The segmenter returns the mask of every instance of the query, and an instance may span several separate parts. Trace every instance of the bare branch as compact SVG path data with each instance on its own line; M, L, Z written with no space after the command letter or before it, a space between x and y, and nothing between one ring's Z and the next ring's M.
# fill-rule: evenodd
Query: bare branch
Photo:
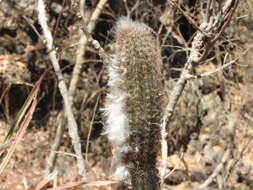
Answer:
M85 35L82 30L80 30L81 34L81 37L79 45L77 49L76 59L76 63L72 74L72 78L70 82L69 89L69 93L71 98L72 97L76 89L77 82L79 78L80 71L82 67L82 63L85 62L83 58L87 44L90 43L100 52L100 56L103 57L104 54L105 56L105 52L98 42L92 38L91 34L95 26L95 23L100 14L102 10L102 6L103 7L107 1L101 0L98 5L96 9L91 17L90 23L88 25L89 32L86 31L86 26L85 29ZM55 158L56 160L56 155L55 151L58 150L60 143L61 135L65 125L65 119L61 111L58 115L58 117L60 117L62 121L58 123L57 132L53 144L51 148L54 151L51 151L48 159L47 164L46 174L50 173L54 166ZM87 0L81 0L80 3L80 11L82 18L84 22L84 27L88 22L88 21L84 14L85 8L85 1ZM72 105L72 98L70 102Z
M198 188L198 189L202 189L205 188L212 183L213 179L220 173L223 168L225 164L228 160L230 158L231 150L232 149L228 148L223 155L223 156L220 163L218 164L212 174L206 179L204 183L201 184Z
M56 159L56 150L58 150L61 142L62 134L63 136L64 126L67 125L62 123L66 121L62 115L63 115L63 112L61 110L57 118L57 122L56 122L58 127L57 128L55 136L52 144L51 145L51 151L48 157L47 162L46 168L45 170L45 174L48 175L53 170Z
M230 156L232 152L232 145L230 144L228 144L228 148L227 149L223 155L223 156L220 163L218 164L210 176L206 179L204 183L203 183L197 188L200 190L207 187L211 184L215 177L219 176L218 175L224 167L230 157ZM238 113L236 112L232 112L229 114L228 121L228 127L231 132L235 129L238 116Z
M217 18L215 12L211 11L212 7L209 8L209 12L207 16L211 18L207 21L204 20L201 25L197 27L198 31L193 39L192 46L189 57L182 72L169 97L170 102L168 104L165 109L161 124L161 133L162 141L161 139L162 153L162 158L161 181L161 185L163 185L165 173L167 166L167 161L168 149L166 139L167 134L166 131L166 126L170 123L174 110L179 99L183 91L187 81L187 79L191 74L194 66L204 60L208 54L213 45L219 37L231 19L238 4L238 0L228 0L225 4L228 8L223 8L226 10L221 17ZM219 19L219 22L215 22L211 17L216 17L216 19ZM173 5L180 9L176 2L172 2ZM209 37L214 35L216 36L212 39ZM194 22L192 23L190 18L189 22L196 25ZM213 5L212 1L208 2ZM188 15L184 15L188 18L189 19ZM204 50L204 53L201 52Z
M43 1L44 0L38 0L38 5L37 7L39 24L41 25L42 29L46 41L46 45L49 52L50 50L49 56L55 72L59 81L58 87L63 98L64 105L65 109L65 114L67 118L68 124L69 134L72 140L73 147L77 157L77 166L79 170L79 175L82 176L83 181L87 182L86 169L86 164L83 158L82 153L81 147L80 138L78 135L78 128L72 110L69 96L68 92L58 61L56 56L56 52L53 48L53 38L48 26L47 21L45 9L45 5Z
M72 96L76 88L77 83L82 66L84 53L85 53L85 49L88 43L87 36L81 32L82 34L81 33L80 43L77 50L76 59L76 63L73 71L72 76L69 87L69 89L71 96ZM98 18L99 17L104 6L107 2L107 0L100 0L96 8L91 17L87 27L87 32L91 34L93 31L95 27L95 24ZM85 22L84 24L86 24Z
M221 71L230 66L234 64L236 64L237 61L243 56L247 53L253 48L253 46L251 46L248 48L243 52L242 53L242 54L233 60L228 63L225 64L213 71L203 73L199 75L189 75L188 74L187 79L196 79L209 76Z

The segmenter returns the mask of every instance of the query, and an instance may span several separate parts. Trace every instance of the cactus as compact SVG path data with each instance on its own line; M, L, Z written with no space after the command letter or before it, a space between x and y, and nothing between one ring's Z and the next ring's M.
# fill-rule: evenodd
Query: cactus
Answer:
M159 180L157 176L158 172L156 168L156 157L160 141L160 134L159 123L161 116L163 104L163 90L161 70L161 62L160 49L156 40L152 34L152 30L144 24L136 22L124 17L117 22L115 30L116 38L115 54L113 59L109 68L109 93L107 97L109 103L106 108L107 118L107 124L106 129L109 139L114 146L114 160L117 165L114 177L118 180L125 183L129 177L133 190L154 190L159 189Z

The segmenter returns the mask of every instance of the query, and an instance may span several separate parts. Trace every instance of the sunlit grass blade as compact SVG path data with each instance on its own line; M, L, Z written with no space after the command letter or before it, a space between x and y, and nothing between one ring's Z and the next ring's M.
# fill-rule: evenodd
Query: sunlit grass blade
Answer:
M18 130L15 136L14 141L10 147L5 157L4 155L1 157L4 157L3 160L0 165L0 175L1 175L8 163L11 157L14 152L17 145L20 141L24 135L25 131L27 128L31 120L37 104L37 97L40 86L43 79L46 73L45 71L42 76L40 78L36 83L28 97L18 114L15 119L14 124L13 124L5 138L4 142L13 136L15 129L19 129Z

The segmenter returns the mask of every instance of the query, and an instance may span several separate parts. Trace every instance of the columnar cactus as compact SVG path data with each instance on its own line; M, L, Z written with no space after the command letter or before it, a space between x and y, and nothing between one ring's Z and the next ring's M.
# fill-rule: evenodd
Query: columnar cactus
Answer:
M160 48L149 27L144 24L133 21L127 18L121 18L117 23L115 28L116 40L115 55L109 67L109 84L108 104L106 108L107 120L106 131L110 140L114 147L114 160L117 165L114 176L117 180L125 182L128 177L134 190L154 190L159 189L159 180L157 176L156 159L160 137L159 123L161 116L163 101L163 93L161 69L161 63Z

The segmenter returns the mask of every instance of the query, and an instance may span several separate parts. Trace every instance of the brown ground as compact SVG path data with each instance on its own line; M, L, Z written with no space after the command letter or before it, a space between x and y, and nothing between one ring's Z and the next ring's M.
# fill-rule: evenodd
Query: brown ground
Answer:
M190 81L180 99L171 124L168 128L168 144L169 148L168 173L164 189L183 190L194 189L204 182L221 162L224 153L230 148L230 155L220 172L209 186L214 188L242 190L253 190L253 101L252 97L253 91L253 55L251 50L243 56L243 52L253 44L252 22L253 0L242 1L233 20L216 46L215 51L211 53L215 58L196 68L196 73L201 73L217 69L220 65L219 59L223 59L227 52L227 62L239 57L238 64L230 67L225 71L206 78ZM10 0L0 0L0 142L2 142L12 122L34 84L42 73L50 64L45 47L23 16L27 17L40 33L36 15L33 11L35 4L34 0L22 0L18 1ZM34 189L45 177L46 160L51 150L50 145L54 138L57 125L56 117L62 108L62 100L57 88L57 78L51 70L42 83L38 98L39 102L32 121L21 142L17 147L8 165L0 177L0 190ZM110 182L110 160L112 152L110 146L102 132L104 120L100 110L103 106L104 102L106 82L106 68L92 47L88 48L74 100L75 116L78 123L84 152L85 150L89 126L92 126L88 162L89 166L88 175L90 181L98 181ZM168 7L164 1L152 1L146 0L130 15L145 22L157 32L161 23L167 25L161 33L160 40L164 37L168 29L176 30L176 26L185 26L179 28L182 37L175 32L164 40L162 51L164 58L164 75L168 76L167 81L169 89L173 87L174 81L178 76L178 70L185 62L186 53L178 52L185 47L180 39L189 40L194 33L194 28L177 12L177 21L173 23L165 23L166 11ZM79 5L67 0L62 14L56 11L63 6L64 1L58 0L52 1L46 0L50 26L55 29L55 45L60 48L60 62L67 84L70 80L76 54L76 46L69 48L80 40L78 30L82 24L79 13ZM57 173L55 177L49 181L47 187L53 187L72 182L80 181L77 170L70 139L65 129L58 155L56 166ZM93 33L93 37L99 41L106 50L111 51L112 31L113 24L120 16L127 13L121 0L116 2L110 1L103 12ZM97 182L98 187L92 186L94 190L106 190L115 189L116 185L103 185ZM97 1L87 1L87 15L97 6ZM128 7L134 7L134 1L129 0ZM235 125L231 127L230 122L237 117ZM171 44L182 48L165 46ZM159 155L158 169L162 159ZM95 116L93 124L91 123L94 112ZM171 71L166 70L169 64ZM71 189L81 189L79 186ZM169 24L175 25L172 29Z

